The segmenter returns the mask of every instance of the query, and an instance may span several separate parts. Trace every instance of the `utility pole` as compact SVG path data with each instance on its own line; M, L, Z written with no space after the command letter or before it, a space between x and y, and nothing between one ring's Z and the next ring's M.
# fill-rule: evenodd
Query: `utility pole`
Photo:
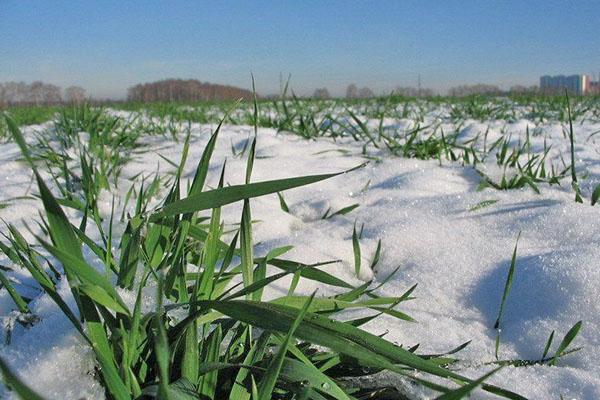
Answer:
M420 96L421 90L421 75L419 72L418 77L418 93Z

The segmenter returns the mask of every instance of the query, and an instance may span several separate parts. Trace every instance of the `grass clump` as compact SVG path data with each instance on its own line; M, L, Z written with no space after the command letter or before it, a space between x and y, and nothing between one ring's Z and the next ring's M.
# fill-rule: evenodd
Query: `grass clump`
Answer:
M111 174L118 177L120 163L126 159L126 155L109 151L117 146L131 147L142 131L146 134L170 136L175 140L186 123L189 130L192 123L217 123L226 116L225 122L237 125L255 125L275 129L279 132L296 135L308 140L327 138L336 141L348 138L362 144L362 157L380 162L382 152L400 157L455 162L475 167L481 176L481 187L502 190L530 188L538 193L541 184L558 185L570 173L576 201L581 202L583 198L578 177L575 173L573 121L600 122L600 110L597 97L569 99L565 108L563 96L520 96L506 97L472 96L461 98L449 98L411 99L394 95L356 101L339 99L331 100L314 100L298 98L289 88L288 80L279 97L252 102L159 103L152 104L130 103L115 103L110 107L130 111L137 116L131 121L126 121L89 106L65 107L15 108L18 125L43 121L56 114L55 128L68 140L75 140L77 131L90 132L89 151L105 150L106 155L97 158L96 166L104 175ZM563 166L555 165L549 146L536 153L532 152L528 126L525 142L513 144L510 135L505 134L489 147L486 132L481 146L479 135L466 141L458 139L474 120L490 124L499 121L513 123L526 118L534 124L534 135L541 134L546 124L552 122L569 123L567 134L571 145L571 162L568 166L560 156ZM502 174L495 178L478 166L488 158L496 156ZM243 157L252 141L247 140L241 149L232 148L233 157ZM10 136L4 122L0 121L0 140L7 140ZM397 123L410 118L412 124ZM114 123L121 129L109 129ZM260 109L254 109L254 104L261 104ZM592 202L597 202L597 196L593 196Z

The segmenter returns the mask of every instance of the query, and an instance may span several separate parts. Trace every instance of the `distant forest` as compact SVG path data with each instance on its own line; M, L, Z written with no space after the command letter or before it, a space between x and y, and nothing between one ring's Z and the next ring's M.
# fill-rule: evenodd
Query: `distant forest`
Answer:
M240 98L250 100L254 97L251 91L231 86L214 84L193 80L169 79L150 83L138 84L129 88L127 92L127 101L151 102L186 101L209 101L236 100ZM101 101L95 100L87 95L85 89L78 86L70 86L63 90L60 86L39 81L30 83L10 81L12 82L0 82L0 107L15 105L49 105L71 103L79 104L84 102L97 103L103 103L108 100Z
M81 103L87 100L86 93L83 88L76 86L70 86L63 91L59 86L38 81L29 84L24 82L10 82L0 83L0 107L14 105L46 105L66 103Z
M129 88L127 92L127 101L153 102L184 101L213 101L230 100L242 98L246 100L252 99L253 95L251 91L231 86L214 84L192 80L169 79L149 83L139 84Z

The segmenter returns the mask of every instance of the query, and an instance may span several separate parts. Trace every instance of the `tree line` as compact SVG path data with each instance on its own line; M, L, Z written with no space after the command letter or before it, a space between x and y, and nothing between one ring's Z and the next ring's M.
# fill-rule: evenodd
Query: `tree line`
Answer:
M127 101L150 102L167 102L174 101L183 102L232 100L241 98L245 100L250 100L254 97L251 91L232 86L213 84L193 79L184 80L180 79L167 79L154 82L140 84L130 87L127 91ZM85 102L94 101L86 95L86 90L78 86L71 86L64 89L58 86L40 81L30 83L10 81L0 84L0 107L15 105L48 105L66 103L79 104ZM537 86L513 86L508 90L503 90L497 86L486 84L476 84L474 85L462 85L451 87L448 91L448 95L452 97L461 97L473 95L547 94L555 94L552 90L546 89L542 90ZM409 97L430 97L435 95L434 91L427 88L397 87L390 94ZM364 99L376 97L375 93L368 87L359 88L354 84L349 84L346 90L345 99ZM316 99L328 99L332 97L326 87L316 88L310 97Z
M63 90L60 86L37 81L30 83L10 81L10 82L0 83L0 106L21 105L47 105L63 103L81 103L86 101L86 93L84 89L78 86L70 86Z
M374 93L371 89L367 87L359 88L354 84L350 84L347 88L345 97L348 99L364 99L376 97ZM327 99L331 98L328 89L325 87L315 89L313 93L310 97L314 99Z
M506 91L495 85L485 84L474 84L472 85L462 85L451 87L448 91L448 96L453 97L462 97L474 95L481 95L496 96L522 94L556 94L548 90L542 90L537 86L528 86L516 85L511 87ZM432 89L426 88L417 88L405 86L407 87L397 87L388 94L409 97L431 97L437 95ZM363 99L376 97L376 94L368 87L359 88L354 84L350 84L346 90L345 99ZM315 99L326 99L331 98L327 87L316 88L311 97Z
M169 79L150 83L138 84L129 88L127 94L127 101L151 102L186 101L207 101L236 100L240 98L250 100L254 97L251 91L231 86L214 84L192 80ZM86 95L86 90L78 86L71 86L64 89L56 85L38 81L30 83L9 81L11 82L0 83L0 107L16 105L50 105L68 103L79 104L85 102L95 102Z
M248 90L226 85L213 84L192 79L187 80L175 79L169 79L148 83L138 84L129 88L127 92L127 101L152 102L165 102L176 101L180 102L201 101L214 101L242 99L249 100L253 99L253 93Z

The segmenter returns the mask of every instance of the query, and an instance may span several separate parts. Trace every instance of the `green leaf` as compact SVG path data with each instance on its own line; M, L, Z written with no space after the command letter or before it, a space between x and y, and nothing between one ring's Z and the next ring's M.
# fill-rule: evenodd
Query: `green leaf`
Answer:
M242 365L253 365L263 359L266 349L266 347L271 336L270 332L266 331L261 334L261 335L257 341L252 345L247 352ZM229 396L230 399L245 400L250 398L251 394L243 383L247 378L249 371L247 368L240 368L235 378L234 384Z
M330 219L336 216L348 214L349 213L361 205L357 203L343 208L333 213L329 214L328 212L324 215L323 215L322 219Z
M101 367L102 376L108 390L112 397L119 400L127 400L131 399L130 393L119 374L116 365L113 353L105 330L103 321L100 318L94 304L86 297L82 297L80 302L81 306L81 313L86 322L89 339Z
M309 313L304 320L295 330L296 337L324 346L357 359L372 367L388 368L394 371L403 371L393 365L396 363L401 364L442 377L452 377L458 379L463 379L459 375L438 366L386 341L379 337L358 329L347 324L314 314ZM231 317L264 329L285 332L289 331L298 314L298 309L291 307L274 304L237 300L235 301L205 302L206 305Z
M170 354L169 345L163 319L164 311L162 302L163 292L163 280L161 276L158 282L157 291L157 299L156 313L153 319L154 341L154 345L156 361L158 365L158 370L159 386L158 390L159 398L169 400L170 396L169 385L169 366Z
M360 273L361 267L361 254L360 245L357 234L356 229L356 222L354 225L352 239L354 257L355 275L358 277Z
M166 217L191 212L199 211L213 208L236 202L240 200L252 198L306 185L328 179L338 175L348 173L358 168L362 168L366 164L362 164L358 166L342 172L327 174L306 176L253 183L242 185L235 185L203 192L171 203L163 207L150 216L150 221L154 222Z
M319 298L313 300L308 312L315 313L330 314L338 312L341 310L355 308L367 308L384 313L406 321L414 321L414 319L407 315L391 308L399 302L398 298L385 298L369 299L361 301L350 302L333 298ZM271 303L284 305L299 309L304 304L308 297L303 296L284 296L271 301ZM390 308L381 307L386 305L390 306Z
M249 200L245 198L243 205L240 232L241 267L244 286L250 286L254 280L253 273L254 260L253 251L252 232L251 213ZM247 182L249 179L249 175L247 175ZM251 156L254 154L251 151Z
M279 259L270 259L268 264L289 272L290 271L295 272L299 266L304 267L300 269L300 275L304 278L312 280L332 286L348 288L353 288L353 286L338 278L326 272L316 268L318 266L336 263L339 261L332 261L319 263L311 265L302 264L294 261ZM255 262L262 262L259 257Z
M297 327L295 336L311 343L324 346L358 360L366 366L386 369L407 376L411 379L439 391L446 391L446 388L411 375L401 365L407 366L436 376L454 379L464 382L472 382L467 378L463 377L456 373L441 367L435 363L424 359L379 337L359 329L349 324L333 320L315 314L307 313L302 323ZM241 301L202 302L207 306L235 319L243 321L266 330L288 332L299 311L294 308L262 302ZM489 392L511 399L525 399L510 391L490 385L484 384L483 389Z
M374 256L370 266L370 268L373 272L375 269L375 268L379 262L381 253L381 239L379 239L378 242Z
M117 279L117 283L120 287L132 289L138 265L141 239L141 231L144 225L144 222L138 215L128 221L120 242L121 256L119 262L119 270Z
M170 384L166 389L167 395L169 400L204 400L205 398L200 395L194 385L185 378L181 378ZM160 385L152 385L146 387L142 392L144 396L139 398L154 398L161 399L164 397L160 397Z
M552 344L555 332L553 329L547 341L541 358L544 359L545 359L548 354L550 348Z
M286 379L292 379L292 382L308 382L312 389L326 394L338 400L349 400L350 398L335 382L317 368L311 363L306 363L290 358L285 358L281 370L281 378Z
M192 185L187 195L195 195L201 193L208 173L209 164L212 157L218 136L223 123L228 117L230 113L239 102L238 100L231 109L226 112L224 116L220 121L205 148L196 170Z
M171 400L202 400L204 399L197 391L194 385L185 378L180 378L180 379L170 384L168 388L168 398Z
M21 313L28 313L29 311L27 303L17 292L12 284L0 269L0 283L6 288L9 295L17 306Z
M6 116L6 120L15 141L19 146L21 151L33 170L38 186L49 224L50 235L56 247L48 245L47 250L56 249L54 256L60 254L62 258L68 261L65 270L76 301L88 328L87 339L90 341L100 364L103 378L110 392L115 399L120 400L130 399L130 394L119 375L107 336L94 304L86 298L80 297L78 292L75 288L71 272L78 269L83 277L87 273L95 277L100 274L94 275L83 259L80 242L71 228L71 225L63 211L39 174L30 155L25 141L17 126L10 118Z
M124 315L128 315L129 311L124 304L121 304L117 301L109 294L104 290L101 287L90 284L86 284L82 283L77 286L79 290L80 290L92 299L96 303L104 306Z
M575 338L578 334L582 326L582 321L578 321L567 333L559 345L554 357L550 364L555 366L559 358Z
M76 286L101 304L110 308L117 312L129 315L129 310L110 282L102 275L84 261L58 248L51 245L38 237L38 241L54 256L62 263L64 268L80 281Z
M315 295L315 292L306 300L304 305L294 320L288 332L277 353L273 358L261 380L258 389L258 398L261 400L270 400L283 364L285 356L288 350L288 347L292 341L295 332L306 314Z
M591 199L591 205L594 206L600 199L600 185L597 185L593 192Z
M488 200L484 200L480 202L474 206L467 210L471 212L479 210L483 208L488 207L498 202L500 200L495 199L492 199Z
M59 247L79 258L83 260L80 243L75 235L67 218L57 201L39 174L31 157L26 143L20 131L12 119L6 116L6 120L15 141L19 146L22 153L30 165L34 173L50 226L52 228L50 233L54 242Z
M217 325L216 329L213 331L208 339L208 345L204 356L202 360L202 364L219 362L219 356L220 348L222 341L222 330L221 325ZM210 371L201 376L199 384L199 392L207 398L214 399L216 390L218 378L218 370Z
M475 389L479 386L487 379L494 374L503 367L498 367L478 379L450 392L444 394L438 397L437 400L459 400L464 398Z
M290 213L289 207L288 206L281 192L277 192L280 204L280 207L284 212L289 213Z
M500 325L500 321L504 310L505 304L511 289L516 263L518 243L520 237L520 233L519 233L513 252L511 262L506 280L501 302L498 315L496 321L494 325L494 329L498 329Z

